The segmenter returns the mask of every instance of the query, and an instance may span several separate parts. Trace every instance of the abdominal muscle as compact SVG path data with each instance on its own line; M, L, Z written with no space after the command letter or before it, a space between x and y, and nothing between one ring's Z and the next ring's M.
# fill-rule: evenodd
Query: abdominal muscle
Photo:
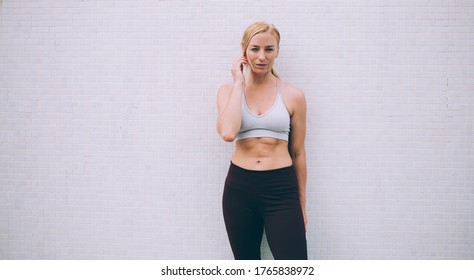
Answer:
M272 138L248 138L236 142L236 150L232 158L232 162L239 167L246 169L259 171L276 169L291 166L293 163L288 151L288 142L283 140Z

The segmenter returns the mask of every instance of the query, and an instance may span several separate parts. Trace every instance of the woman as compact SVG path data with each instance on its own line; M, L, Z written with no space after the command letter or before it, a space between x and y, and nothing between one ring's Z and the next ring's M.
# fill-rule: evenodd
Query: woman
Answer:
M236 140L236 147L225 183L223 202L224 219L230 243L235 259L260 259L260 248L264 227L270 248L275 259L307 259L307 252L305 232L306 220L305 202L306 176L306 159L304 143L306 130L306 102L303 92L280 80L272 66L279 53L280 33L275 26L262 22L256 22L248 27L244 32L241 44L244 55L236 60L232 67L233 84L223 85L218 91L217 98L218 114L217 129L224 141L231 142ZM248 76L244 77L243 66L248 68Z

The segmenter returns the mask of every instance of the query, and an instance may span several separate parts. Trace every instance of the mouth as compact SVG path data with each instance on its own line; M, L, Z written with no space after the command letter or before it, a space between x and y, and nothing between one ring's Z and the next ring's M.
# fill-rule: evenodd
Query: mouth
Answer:
M261 68L263 68L267 66L267 64L257 64L255 65Z

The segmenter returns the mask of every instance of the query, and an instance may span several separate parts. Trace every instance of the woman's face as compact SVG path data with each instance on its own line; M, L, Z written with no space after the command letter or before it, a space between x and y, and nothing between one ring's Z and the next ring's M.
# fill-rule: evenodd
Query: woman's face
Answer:
M273 34L270 32L266 32L264 33L260 33L252 37L248 46L245 52L248 62L248 64L253 71L259 74L264 74L272 69L274 61L277 56L279 51L277 41Z

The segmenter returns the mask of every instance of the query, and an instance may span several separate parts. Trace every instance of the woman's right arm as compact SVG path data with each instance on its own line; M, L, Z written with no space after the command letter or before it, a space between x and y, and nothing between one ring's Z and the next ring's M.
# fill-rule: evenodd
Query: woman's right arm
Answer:
M242 84L236 84L232 85L225 85L221 86L218 92L217 97L218 114L217 129L218 132L224 141L231 142L235 139L237 135L241 125L242 111L242 99L241 95L242 91Z
M234 141L241 127L242 109L242 93L245 81L241 66L246 63L245 57L240 57L234 64L232 68L232 73L234 82L233 85L222 85L218 91L217 98L218 115L217 128L218 132L224 141L230 142Z

